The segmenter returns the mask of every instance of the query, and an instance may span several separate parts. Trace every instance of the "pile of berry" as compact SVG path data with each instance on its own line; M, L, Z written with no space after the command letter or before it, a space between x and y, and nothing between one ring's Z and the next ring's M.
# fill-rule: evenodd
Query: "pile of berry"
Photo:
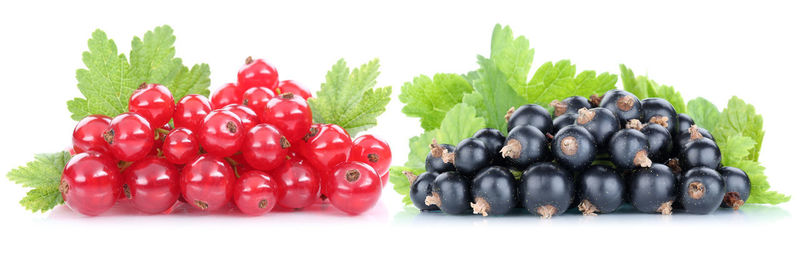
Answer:
M548 218L576 207L585 215L614 212L626 201L640 212L670 214L675 208L695 214L711 213L721 206L737 209L747 200L750 192L750 179L741 169L721 166L721 153L712 135L707 131L694 125L693 119L684 114L678 114L668 101L658 98L639 99L631 93L620 90L611 90L601 97L593 96L589 99L577 96L550 103L554 108L553 116L542 106L531 104L510 110L506 117L508 132L507 136L494 129L482 129L456 146L438 143L434 140L426 160L426 172L418 176L406 173L411 183L410 196L415 206L422 210L440 210L449 214L475 213L485 215L503 215L518 207L523 207L532 213ZM512 171L523 171L518 179Z
M121 198L128 199L134 208L147 213L169 213L179 200L199 209L209 211L216 210L233 202L244 214L257 215L271 211L276 206L292 209L300 209L311 205L321 199L329 199L333 206L347 213L358 214L370 209L378 201L391 161L391 153L387 142L370 135L364 135L353 140L345 130L335 124L317 124L312 122L312 113L306 100L312 95L308 90L292 81L279 81L276 69L262 60L248 59L238 73L238 84L227 84L213 93L210 100L201 95L188 95L175 102L169 90L160 84L142 84L129 98L128 111L113 118L100 115L91 115L81 120L73 131L73 149L75 154L64 169L59 187L65 202L71 209L86 215L98 215L109 209Z

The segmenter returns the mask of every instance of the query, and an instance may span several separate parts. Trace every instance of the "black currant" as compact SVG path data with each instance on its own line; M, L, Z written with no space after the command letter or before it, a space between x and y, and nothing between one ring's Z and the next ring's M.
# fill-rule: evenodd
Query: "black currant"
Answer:
M717 145L713 140L703 137L697 130L693 130L690 141L686 144L682 150L680 159L682 168L688 170L697 167L708 167L712 169L716 169L720 166L721 160L721 152Z
M673 146L672 137L667 129L659 124L653 123L649 123L639 130L647 137L649 149L648 152L648 157L654 162L662 163L666 162L670 155Z
M611 110L618 118L621 125L625 125L629 120L636 119L641 119L641 102L635 95L627 91L614 89L606 92L601 101L599 106Z
M569 207L572 201L573 195L573 179L570 173L556 164L552 163L537 163L528 168L522 175L519 187L519 197L522 201L525 208L531 213L540 215L543 218L547 218L564 213Z
M553 121L553 132L554 134L558 133L558 131L564 127L575 124L575 120L577 119L578 115L573 113L567 113L555 118Z
M502 215L511 211L517 204L517 185L516 180L509 170L500 166L492 166L483 170L473 179L472 184L471 193L474 201L471 205L474 214L482 214L483 216L494 215Z
M706 167L698 167L687 171L683 176L679 188L679 200L682 204L684 209L689 213L696 214L708 214L714 212L722 203L725 193L725 184L720 174L713 169Z
M507 164L518 170L524 170L533 163L547 160L549 157L549 151L547 139L541 131L535 127L530 125L522 125L511 130L508 135L504 146L501 150L501 154L505 159Z
M603 165L593 165L587 169L576 178L576 201L579 202L578 209L585 215L594 215L597 213L611 213L621 206L624 200L625 186L622 177L611 168Z
M557 117L566 114L577 114L578 110L585 108L592 108L591 104L587 98L579 96L572 96L564 99L560 101L555 100L549 104L555 109L553 115Z
M651 167L638 169L630 176L627 179L629 199L632 205L638 210L645 213L660 213L666 215L672 214L673 204L676 198L676 186L678 182L676 177L668 166L661 164L653 164Z
M554 159L562 166L573 172L580 172L591 164L594 160L597 153L597 148L594 137L582 126L574 125L570 125L560 130L555 136L551 146Z
M537 128L544 134L551 133L553 122L550 114L544 107L534 104L528 104L519 107L518 109L511 108L506 116L507 124L507 130L510 131L516 127L527 125L531 125Z
M456 172L451 172L440 173L433 182L431 189L431 195L427 196L425 202L426 205L434 205L438 207L444 212L448 214L463 214L471 211L470 202L471 201L469 180L465 177L460 175Z
M677 114L675 109L671 103L664 99L660 98L648 98L641 101L643 121L644 122L656 123L666 127L670 134L676 134L678 126L677 123Z
M430 151L426 157L425 165L426 171L438 173L441 173L449 171L455 171L455 167L452 163L448 163L444 162L442 158L445 153L451 153L455 151L455 146L448 144L438 144L435 138L430 145Z
M474 138L468 138L463 140L457 145L454 153L449 153L443 154L443 161L453 163L457 171L462 175L470 177L474 176L478 172L482 169L491 165L492 159L492 154L487 146L482 140Z
M695 123L692 118L688 115L683 113L679 114L677 114L677 129L675 133L672 135L676 135L686 131L692 126L696 124Z
M612 163L619 169L626 170L633 169L639 167L650 167L652 162L648 157L649 149L647 137L641 132L635 129L624 129L615 133L609 140L608 149Z
M700 134L702 137L707 138L713 141L716 141L712 134L705 129L699 127L695 125L691 125L689 129L680 133L679 134L675 143L677 144L673 147L680 152L684 150L686 145L690 142L692 138L692 134L696 132Z
M610 138L615 133L620 130L620 126L619 121L613 112L605 108L595 108L591 109L583 109L579 110L578 116L576 119L575 124L582 126L588 130L594 137L599 149L606 149Z
M416 207L422 211L437 210L439 209L434 205L429 205L425 204L425 200L427 196L431 195L432 184L435 179L439 174L434 172L425 172L417 176L412 173L408 171L404 172L410 183L410 198L412 202Z
M732 209L737 210L748 200L751 188L751 183L748 175L741 169L733 167L723 167L718 170L723 180L726 188L723 200L722 207L729 208L734 208Z
M502 157L500 151L505 143L505 137L499 130L490 128L483 128L485 129L478 130L472 137L483 141L485 145L489 148L492 158L494 164L502 164Z

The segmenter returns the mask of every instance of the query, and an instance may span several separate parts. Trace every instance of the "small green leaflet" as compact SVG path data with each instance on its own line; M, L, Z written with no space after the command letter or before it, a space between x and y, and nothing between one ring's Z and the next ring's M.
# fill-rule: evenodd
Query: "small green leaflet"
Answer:
M617 81L617 75L606 73L597 75L595 71L590 70L581 72L576 76L576 66L568 60L562 60L555 63L549 62L542 65L534 74L528 85L526 92L526 97L529 102L548 107L550 102L554 100L560 100L572 96L578 96L589 97L595 94L603 94L609 90L614 89Z
M45 212L63 203L63 200L59 188L62 171L71 157L68 152L59 152L48 154L37 154L32 161L9 172L7 176L10 180L27 188L32 188L20 202L21 205L33 212Z
M505 115L511 107L518 107L527 103L525 99L518 95L508 84L506 76L502 73L492 60L479 56L478 61L480 68L476 73L478 77L473 84L475 92L465 95L464 101L478 110L479 115L485 118L487 122L486 127L497 129L505 134L507 126L505 119Z
M490 58L495 64L500 71L504 73L507 78L507 84L521 95L521 91L526 90L527 84L527 78L532 65L534 54L534 49L529 48L529 42L525 37L521 36L514 38L511 28L509 26L503 27L497 23L492 34Z
M99 29L94 32L88 42L89 50L83 53L83 61L87 69L77 69L76 76L78 83L78 88L85 98L76 98L67 102L68 109L72 113L71 117L75 120L79 120L90 114L102 114L108 116L115 116L127 111L128 97L142 82L164 84L172 93L173 97L177 100L188 94L200 94L208 96L208 92L210 70L207 64L195 65L190 69L182 64L182 60L175 57L175 49L173 45L176 39L171 28L165 25L147 32L142 39L135 36L131 43L130 63L124 54L119 54L115 42L107 37L105 33Z
M670 102L678 113L687 113L686 105L680 93L675 91L672 86L661 85L644 76L640 76L636 77L631 69L627 68L623 63L620 67L622 81L625 90L634 94L640 99L651 98L662 98Z
M427 131L438 128L445 115L453 106L461 101L464 94L473 90L470 84L462 77L456 74L445 74L441 73L434 75L433 79L427 76L423 75L414 78L413 82L406 82L402 87L399 97L400 101L406 104L403 108L403 113L409 116L420 118L422 128Z
M347 130L351 136L355 136L360 132L368 129L377 125L377 117L384 112L391 98L392 87L374 88L377 84L376 80L379 74L379 60L375 59L351 71L347 66L344 59L340 59L326 75L326 82L322 84L315 97L308 100L312 110L315 122L336 124Z
M764 135L763 126L763 119L761 115L757 114L753 105L748 104L734 95L728 102L727 106L720 115L719 120L715 129L715 137L718 133L723 139L739 134L750 137L755 140L755 145L748 156L748 160L759 161L759 154Z
M719 121L720 113L716 106L712 103L704 98L700 97L689 101L687 106L688 110L688 114L692 117L696 125L704 128L713 134L715 130L716 126Z

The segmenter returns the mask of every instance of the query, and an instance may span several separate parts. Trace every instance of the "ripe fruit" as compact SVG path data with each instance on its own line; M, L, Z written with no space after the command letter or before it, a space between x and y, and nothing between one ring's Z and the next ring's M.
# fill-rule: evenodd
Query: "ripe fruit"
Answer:
M389 146L387 142L372 135L361 135L354 140L349 155L348 161L355 161L364 163L370 165L375 170L377 174L382 175L388 172L392 158L392 154ZM385 184L386 182L381 181Z
M371 208L375 205L380 197L382 186L379 175L375 173L374 169L370 166L364 163L358 162L346 162L338 165L331 171L331 177L327 182L327 187L328 191L327 196L333 206L342 211L354 215L362 213Z
M604 95L602 100L598 106L604 108L611 110L618 118L621 125L625 125L629 121L633 119L641 119L642 115L641 110L641 103L635 95L627 91L614 89L609 91Z
M585 215L596 215L596 213L611 213L621 206L624 200L625 186L622 177L611 168L603 165L593 165L577 176L575 185L576 197L575 201L579 202L578 209Z
M610 138L615 133L620 130L619 120L611 110L604 108L594 108L592 109L580 109L577 117L575 121L575 124L582 126L588 130L594 137L597 145L599 149L606 149Z
M565 98L561 101L555 100L549 104L555 109L553 115L557 117L566 114L577 114L579 109L586 108L590 108L592 107L588 99L584 97L578 96L573 96Z
M301 153L314 166L322 173L326 173L326 171L343 162L347 161L353 144L349 136L346 131L337 125L333 124L322 124L311 128L307 138L302 145L302 149ZM322 180L325 180L324 175Z
M113 118L108 128L103 134L103 139L107 142L109 150L117 160L128 161L135 161L144 158L151 150L154 144L154 132L147 120L141 116L135 113L124 113Z
M264 113L266 110L266 106L269 100L270 100L276 96L275 92L268 88L264 87L254 87L247 90L244 94L242 99L241 104L250 108L258 116L259 120L263 118Z
M661 98L649 98L641 100L641 104L642 117L643 122L657 123L667 128L670 134L676 134L678 130L677 119L677 114L672 104L666 100Z
M510 131L519 126L531 125L537 128L542 134L550 133L552 129L552 119L548 111L541 106L534 104L528 104L519 107L518 109L511 108L506 116L507 123L507 130Z
M242 151L243 157L250 166L256 169L266 171L273 169L279 166L286 160L290 145L289 141L274 127L268 124L258 124L247 132L245 136Z
M686 211L693 214L708 214L714 212L721 204L726 193L724 181L718 172L708 167L698 167L692 169L685 173L680 183L680 189L679 199Z
M232 83L226 83L221 87L213 92L210 99L212 109L219 109L232 104L238 104L242 101L242 97L243 93L239 91L239 89L236 84Z
M697 167L707 167L715 169L719 167L721 162L721 152L715 142L710 139L702 137L702 136L697 130L693 130L691 137L690 142L686 144L682 150L680 159L682 168L688 170Z
M211 106L209 101L205 96L194 94L184 96L177 104L173 119L174 126L177 128L184 127L196 133L198 133L205 117L211 112Z
M254 216L266 213L272 210L277 203L278 189L277 183L265 173L257 170L253 170L242 174L236 181L233 187L233 200L239 210L245 214Z
M647 137L640 131L633 129L623 129L614 134L609 140L608 149L610 154L611 160L618 169L628 170L638 167L650 167L652 162L648 157L648 151L649 149Z
M472 181L471 194L475 201L470 204L473 209L473 214L480 214L484 216L493 215L501 215L506 214L517 205L517 187L516 180L509 170L500 166L492 166L481 171Z
M175 109L175 102L171 93L165 86L158 84L150 84L142 83L137 90L135 90L129 99L128 110L131 112L136 113L143 117L151 124L154 129L167 124L172 117Z
M285 93L271 99L267 102L266 110L262 116L261 121L267 123L273 124L277 128L292 142L299 141L307 134L312 123L312 114L309 106L305 100L298 96L295 96L291 93Z
M162 147L162 152L167 161L174 164L185 164L193 160L199 156L200 152L199 142L191 130L184 128L176 128L167 134Z
M653 123L649 123L639 130L647 137L649 149L648 150L648 156L653 162L662 163L668 159L672 150L673 143L672 142L672 137L667 129L659 124Z
M549 158L549 151L546 137L540 130L533 126L529 125L523 125L515 128L509 132L504 146L501 150L501 153L510 166L518 170L524 170L532 164L536 162L544 161Z
M570 125L560 130L555 136L552 143L552 150L555 160L562 166L573 172L580 172L590 165L594 161L597 151L596 143L593 136L583 127L576 125Z
M473 176L482 169L490 165L492 160L492 155L488 147L481 140L473 138L468 138L463 140L457 145L454 154L444 154L443 158L445 162L452 162L457 170L461 175L471 177Z
M233 104L223 107L224 110L227 110L237 115L242 123L242 126L245 132L248 131L260 122L259 118L253 110L245 106L237 104Z
M123 173L124 182L123 187L123 191L125 198L129 199L132 206L138 210L147 213L155 214L165 212L172 207L178 199L181 194L180 185L180 175L176 167L163 159L152 157L147 158L134 162L131 166L125 169Z
M428 172L442 173L450 171L455 171L455 166L451 163L443 161L442 157L444 153L451 153L455 151L455 146L448 144L438 144L434 138L430 146L430 151L426 157L425 167Z
M310 164L305 160L299 157L295 157L285 161L283 165L270 172L276 180L280 190L278 198L279 205L286 208L297 209L308 207L320 198L320 180L318 174Z
M682 113L681 114L677 114L676 122L677 122L676 132L671 134L676 135L677 135L687 131L691 126L695 125L695 123L691 117L686 114Z
M741 169L733 167L721 167L719 172L724 182L725 188L726 188L723 200L722 207L729 208L734 208L732 209L737 210L748 200L751 188L751 183L747 174Z
M567 113L558 117L553 120L553 134L558 133L559 130L567 126L575 124L575 122L578 116L578 114L574 113Z
M410 172L407 171L403 173L408 178L410 185L410 198L412 202L416 207L422 211L435 210L440 209L435 205L428 205L424 202L427 196L431 195L432 185L435 179L439 174L435 172L425 172L417 176Z
M245 65L238 71L238 84L241 91L240 94L253 87L266 87L272 90L276 89L278 82L278 72L273 66L261 59L252 60L252 57L248 57L245 62Z
M312 96L311 92L305 87L292 80L285 80L281 81L277 89L281 94L286 93L292 93L296 95L301 97L306 100Z
M226 157L234 154L240 149L246 132L243 128L241 121L237 115L229 111L223 109L219 109L213 111L206 116L198 133L198 136L200 144L206 152L222 157Z
M710 139L715 142L716 141L712 134L705 129L693 125L687 130L682 132L678 135L674 145L674 149L682 152L687 144L692 140L692 134L696 132L699 133L701 137Z
M543 219L548 219L555 215L559 215L565 212L569 207L572 202L573 196L573 179L571 174L559 166L553 163L537 163L528 168L522 175L519 187L519 196L525 208L531 213L540 215Z
M204 211L214 211L226 205L232 199L233 186L236 180L233 169L229 163L222 158L209 154L204 154L185 166L182 170L180 185L182 194L185 200L191 205Z
M85 215L92 216L98 215L106 211L113 206L120 195L121 191L121 183L122 179L116 166L111 159L97 152L85 152L74 155L69 161L64 168L60 182L59 190L64 201L71 209Z
M491 128L485 128L477 131L472 137L481 140L487 147L492 157L492 163L497 164L502 164L503 158L500 152L505 143L506 138L499 130Z
M676 195L677 179L668 166L657 163L648 168L643 168L638 170L628 178L628 184L629 198L632 205L639 211L646 213L660 213L666 215L671 214Z
M465 177L460 175L456 172L450 171L438 175L433 182L431 190L431 194L426 197L425 202L426 205L439 207L444 213L451 214L463 214L471 211L470 202L472 199L470 193L470 183Z
M103 139L103 134L110 124L112 119L103 115L90 115L80 120L74 129L72 137L73 149L77 153L92 151L104 154L110 154L107 142Z

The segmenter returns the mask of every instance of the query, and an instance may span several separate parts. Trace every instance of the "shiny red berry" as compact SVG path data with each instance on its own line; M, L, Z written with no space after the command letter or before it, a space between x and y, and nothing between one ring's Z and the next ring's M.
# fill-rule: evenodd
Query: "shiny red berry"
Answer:
M233 192L233 200L236 205L244 214L253 215L260 215L271 211L277 203L279 191L277 183L265 173L257 170L252 170L241 175L234 185Z
M158 84L150 84L142 83L137 90L134 91L129 100L128 108L129 112L137 113L146 119L154 129L167 124L172 117L175 109L175 101L170 91L165 86Z
M244 158L251 167L261 170L267 171L275 168L282 164L286 159L290 145L289 141L274 127L268 124L258 124L246 134L242 149L242 153Z
M228 162L222 158L207 154L199 157L187 165L182 169L180 185L182 195L187 202L193 206L202 210L207 211L217 210L228 204L232 197L233 188L236 178L233 170Z
M281 94L286 93L292 93L303 98L307 100L308 98L312 97L311 91L304 86L292 80L286 80L280 82L277 89Z
M85 215L94 216L101 214L109 209L114 205L121 193L121 183L122 179L117 167L111 159L99 153L90 151L90 152L79 153L72 157L63 170L59 188L63 199L68 206L73 210Z
M316 167L321 170L329 170L341 163L347 161L353 144L348 133L338 125L332 124L315 124L309 131L302 145L301 154L310 161Z
M138 210L147 213L155 214L164 212L171 208L176 202L180 194L180 175L176 167L163 159L151 156L135 162L123 171L123 191L125 198L129 199L132 206Z
M298 141L306 135L312 123L312 114L309 106L305 100L290 93L286 93L269 100L266 106L266 110L262 116L261 122L271 124L275 126L292 142Z
M245 91L253 87L266 87L273 90L277 87L278 81L278 72L273 66L261 59L253 60L250 56L245 60L245 65L238 71L238 84L241 90Z
M199 143L206 152L214 154L221 157L231 156L240 149L246 132L243 128L241 121L237 115L227 110L219 109L213 111L205 117L204 121L198 133Z
M348 162L338 165L332 172L332 177L327 186L329 192L328 196L332 205L342 211L351 214L359 214L364 212L373 207L379 199L381 194L382 185L379 177L371 166L358 162Z
M110 154L109 152L108 145L103 138L103 134L109 126L111 122L111 118L103 115L90 115L80 120L74 129L72 139L74 152L78 153L92 151L105 154Z
M239 91L239 89L237 85L233 83L228 83L213 92L210 99L212 109L219 109L232 104L238 104L242 101L242 97L243 93Z
M178 128L182 127L191 130L196 133L199 132L200 127L203 123L203 119L211 112L211 106L209 100L204 96L196 94L192 94L184 97L177 103L176 110L173 116L174 127Z
M241 104L246 106L253 110L260 118L262 118L266 109L267 102L271 99L275 97L275 92L265 87L254 87L249 89L244 93L243 98Z
M199 141L191 130L184 128L176 128L166 135L162 148L162 153L168 162L175 164L185 164L193 160L199 156L200 150Z
M260 123L259 117L257 115L253 110L245 106L237 104L232 104L227 106L223 107L224 110L227 110L237 115L241 120L244 131L249 131L251 128Z
M350 152L349 159L351 161L356 161L368 164L375 169L377 174L382 175L388 171L391 163L392 156L390 148L387 142L372 135L363 135L358 137L353 141L353 145Z
M278 199L281 207L297 209L307 207L313 204L320 196L320 182L317 174L313 167L301 158L297 157L286 161L283 165L270 172L276 180L280 191Z
M141 159L148 155L153 147L154 143L154 132L147 120L141 116L135 113L123 113L112 119L111 123L107 130L103 133L103 138L107 143L110 151L116 159L129 162Z

